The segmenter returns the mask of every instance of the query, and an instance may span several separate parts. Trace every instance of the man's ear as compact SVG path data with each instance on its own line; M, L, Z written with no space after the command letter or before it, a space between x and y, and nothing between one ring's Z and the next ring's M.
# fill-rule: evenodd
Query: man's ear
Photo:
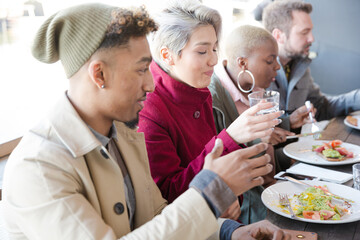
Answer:
M105 80L103 72L104 68L104 63L100 61L96 60L92 61L91 61L88 68L88 71L90 78L95 85L99 88L101 89L105 88Z
M160 50L160 55L163 61L169 65L169 66L174 65L173 55L172 54L167 47L162 47Z
M284 43L286 38L286 34L282 31L279 29L275 28L272 32L273 37L275 38L278 43L282 44Z
M244 57L239 57L236 59L238 67L242 70L247 70L248 68L248 59Z

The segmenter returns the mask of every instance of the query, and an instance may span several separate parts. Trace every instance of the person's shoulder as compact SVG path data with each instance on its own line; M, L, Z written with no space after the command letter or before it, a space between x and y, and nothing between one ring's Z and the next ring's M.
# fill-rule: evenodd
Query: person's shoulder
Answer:
M61 168L62 169L66 169L73 168L69 164L70 159L74 159L71 153L61 141L55 137L50 124L45 121L41 121L40 123L25 133L20 142L9 157L9 161L14 161L19 164L24 163L43 163Z
M221 84L219 77L215 74L217 73L213 73L213 75L211 77L211 81L208 87L210 91L218 89L220 87L222 87Z
M168 121L166 121L170 118L171 114L169 108L171 107L169 104L170 101L167 101L166 97L165 97L160 94L155 90L153 93L149 93L145 102L144 103L144 108L140 111L139 115L140 119L139 123L139 127L142 128L142 123L143 125L146 121L150 121L155 122L161 125L165 125Z
M208 87L209 91L210 90L213 100L219 98L225 93L225 89L222 84L218 76L214 73L211 78L211 81Z

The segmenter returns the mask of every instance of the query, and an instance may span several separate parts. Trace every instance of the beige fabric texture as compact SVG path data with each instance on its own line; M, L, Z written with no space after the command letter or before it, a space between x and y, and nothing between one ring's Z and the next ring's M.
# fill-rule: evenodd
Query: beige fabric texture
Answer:
M9 159L5 169L3 188L3 216L7 230L10 234L11 239L143 239L205 239L215 232L219 227L215 217L205 200L195 189L189 189L171 204L166 207L166 203L151 176L146 150L144 135L128 128L124 124L119 122L115 123L117 130L117 146L121 151L134 187L136 200L136 210L134 218L135 230L131 232L126 207L124 212L119 215L114 212L114 204L119 203L125 204L125 198L123 176L116 162L91 132L87 126L81 119L65 95L51 113L38 125L25 134L18 146L13 152Z

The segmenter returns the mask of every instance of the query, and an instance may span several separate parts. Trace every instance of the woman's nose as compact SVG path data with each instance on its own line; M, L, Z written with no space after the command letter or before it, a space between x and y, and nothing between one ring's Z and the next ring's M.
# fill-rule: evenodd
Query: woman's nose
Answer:
M218 57L217 52L212 51L212 53L208 63L209 66L214 66L216 65L218 61Z

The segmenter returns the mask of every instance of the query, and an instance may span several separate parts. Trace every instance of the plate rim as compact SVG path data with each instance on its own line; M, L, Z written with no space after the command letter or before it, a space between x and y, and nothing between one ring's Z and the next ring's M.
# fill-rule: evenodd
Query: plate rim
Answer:
M289 157L302 162L314 165L329 166L336 166L353 164L359 162L360 162L360 157L359 159L353 158L355 159L349 159L342 161L338 161L334 162L323 160L325 162L315 162L307 160L303 158L300 158L296 156L289 153L287 149L289 146L297 144L299 144L303 141L299 141L291 143L290 143L286 145L283 149L284 154ZM360 146L355 144L344 142L343 143L347 145L351 145L359 148L359 155L360 153ZM321 142L332 141L330 140L314 140L312 139L308 141L314 142L318 142L323 141Z
M329 224L340 224L353 222L358 221L360 220L360 213L359 211L359 216L353 218L349 218L344 220L316 220L308 219L297 217L292 220L294 220L306 222L310 223ZM275 211L272 206L268 206L265 200L264 201L265 196L270 189L271 188L276 185L281 184L285 185L290 184L296 184L288 181L279 181L273 185L270 186L263 191L261 195L261 199L264 205L270 210L276 214L280 215L287 218L292 219L290 215L285 213L281 211ZM360 195L360 191L357 190L345 185L329 182L314 180L301 180L302 182L311 183L314 185L318 184L329 185L334 185L341 186L341 188L347 188L352 189L355 193L359 193ZM356 201L351 198L348 198L354 201Z

